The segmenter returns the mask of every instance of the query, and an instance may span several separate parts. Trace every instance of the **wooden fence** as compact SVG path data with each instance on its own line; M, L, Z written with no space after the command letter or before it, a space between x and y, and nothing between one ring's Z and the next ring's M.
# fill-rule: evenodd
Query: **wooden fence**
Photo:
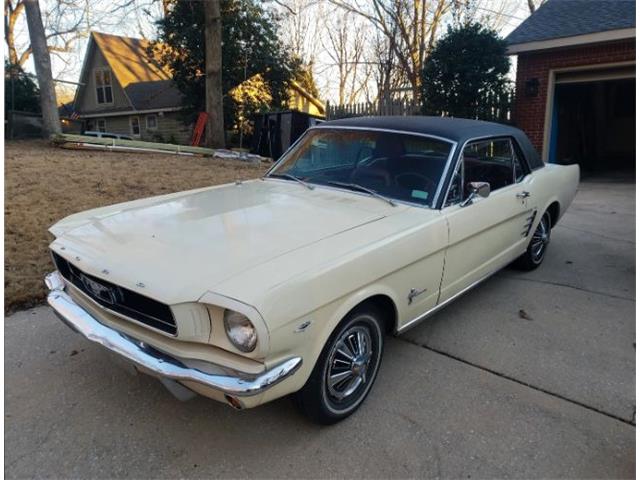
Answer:
M420 105L416 102L408 100L394 100L386 102L365 102L343 105L335 105L328 103L326 109L327 120L364 116L379 116L402 115L415 115L420 113Z
M327 120L362 116L421 115L421 103L411 100L393 100L385 102L366 102L343 105L336 105L327 103L326 110ZM494 95L475 109L474 113L468 116L471 118L509 124L513 123L513 103L514 99L513 90L499 96ZM449 112L442 111L431 114L442 116L449 116Z

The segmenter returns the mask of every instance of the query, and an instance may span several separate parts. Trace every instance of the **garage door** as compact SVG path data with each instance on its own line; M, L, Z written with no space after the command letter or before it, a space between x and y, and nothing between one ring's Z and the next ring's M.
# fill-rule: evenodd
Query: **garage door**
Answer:
M634 170L635 164L635 73L633 65L614 69L557 73L556 78L549 144L549 161L562 164L579 163L583 172L605 172Z

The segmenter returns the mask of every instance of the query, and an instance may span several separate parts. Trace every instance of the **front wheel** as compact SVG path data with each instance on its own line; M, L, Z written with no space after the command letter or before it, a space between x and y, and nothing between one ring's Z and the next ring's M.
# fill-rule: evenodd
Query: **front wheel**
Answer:
M350 313L339 325L328 340L305 386L294 395L294 400L303 413L315 422L323 424L333 424L347 417L357 410L368 394L376 378L382 357L384 341L384 333L382 317L378 309L371 305L358 308Z
M518 269L530 271L540 266L544 258L548 244L550 240L551 226L551 217L549 211L546 211L543 215L534 232L526 252L513 263Z

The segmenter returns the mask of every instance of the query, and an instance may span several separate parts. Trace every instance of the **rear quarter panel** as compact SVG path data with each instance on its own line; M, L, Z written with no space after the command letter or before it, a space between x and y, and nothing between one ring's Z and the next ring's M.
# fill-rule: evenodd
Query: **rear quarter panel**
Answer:
M578 165L566 165L546 164L544 167L535 171L531 174L530 185L533 194L531 198L532 205L537 211L536 224L544 213L552 204L557 202L559 206L559 214L555 222L559 220L569 207L575 196L579 185L580 175L580 170Z

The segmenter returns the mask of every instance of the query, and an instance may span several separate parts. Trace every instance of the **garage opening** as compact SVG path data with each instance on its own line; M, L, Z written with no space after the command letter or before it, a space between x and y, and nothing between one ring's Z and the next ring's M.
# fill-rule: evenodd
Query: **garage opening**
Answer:
M549 162L562 164L579 163L583 173L630 172L635 170L635 80L632 72L625 78L610 79L612 72L599 72L595 74L568 74L557 76L553 106L549 152Z

